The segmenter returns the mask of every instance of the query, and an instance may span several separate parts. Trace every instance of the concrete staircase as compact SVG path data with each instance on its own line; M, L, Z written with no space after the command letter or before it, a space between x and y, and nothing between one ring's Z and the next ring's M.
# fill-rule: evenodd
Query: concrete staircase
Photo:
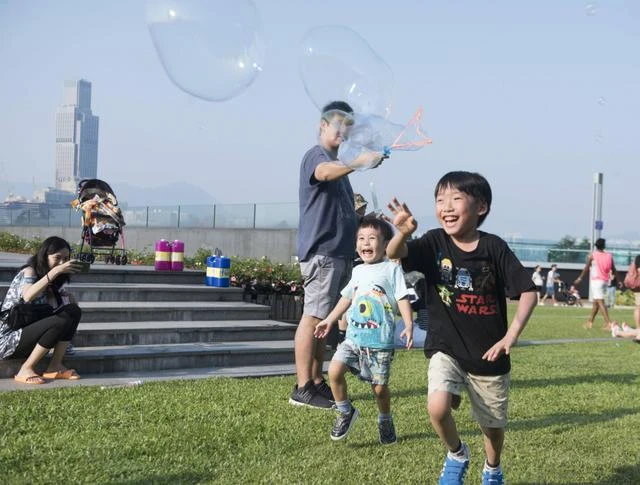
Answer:
M164 375L178 377L217 375L273 375L294 373L293 339L297 325L269 320L270 307L244 302L241 288L210 288L204 284L204 273L196 271L172 272L157 272L148 267L126 266L111 266L94 264L89 273L74 275L70 288L83 310L83 316L73 343L76 349L75 355L65 357L65 365L76 369L83 377L104 378L131 377L160 378ZM0 264L0 297L4 298L11 280L18 270L18 264ZM23 361L19 359L0 360L0 379L13 376Z

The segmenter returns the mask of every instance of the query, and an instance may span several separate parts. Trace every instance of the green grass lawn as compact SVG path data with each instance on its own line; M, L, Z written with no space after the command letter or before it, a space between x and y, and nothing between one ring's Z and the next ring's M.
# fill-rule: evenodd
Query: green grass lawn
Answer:
M329 438L334 413L293 407L287 403L293 378L217 379L146 383L142 387L100 390L97 386L0 393L0 484L39 483L135 484L158 483L436 483L445 453L429 422L425 407L427 361L420 350L398 351L392 374L392 404L399 440L397 445L383 447L377 442L376 407L367 385L349 377L350 394L362 415L346 442L333 443ZM509 484L640 484L640 466L637 459L640 423L640 378L638 374L640 344L612 339L605 341L514 348L510 418L502 464ZM523 339L606 337L599 319L590 332L581 328L588 309L538 307ZM483 457L481 433L470 417L468 401L465 397L461 407L455 414L459 430L471 447L472 457L467 483L478 484ZM615 310L615 318L631 320L631 309Z

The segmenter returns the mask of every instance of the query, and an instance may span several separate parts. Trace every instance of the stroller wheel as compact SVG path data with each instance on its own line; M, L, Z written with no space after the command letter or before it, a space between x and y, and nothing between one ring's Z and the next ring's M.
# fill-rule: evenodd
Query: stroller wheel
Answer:
M126 265L128 261L128 259L126 255L127 254L123 255L121 259L121 263L122 265Z
M106 255L104 258L105 264L110 264L112 262L111 259L112 257L110 255Z
M89 254L87 258L87 262L90 262L88 263L93 264L95 261L95 256L93 254Z
M120 265L121 263L121 259L120 255L116 255L118 256L115 256L115 263L116 265Z

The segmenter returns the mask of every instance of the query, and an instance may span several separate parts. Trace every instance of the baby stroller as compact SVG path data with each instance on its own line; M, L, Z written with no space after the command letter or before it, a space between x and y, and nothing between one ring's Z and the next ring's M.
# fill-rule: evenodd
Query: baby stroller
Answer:
M565 304L569 306L572 306L576 304L577 298L572 294L568 291L567 286L563 281L560 281L557 286L556 296L556 300L560 303Z
M84 179L78 183L78 197L70 203L75 209L82 211L82 227L81 244L78 259L85 262L94 263L96 255L102 255L106 264L127 265L127 258L124 243L124 234L123 229L125 222L113 191L107 182L97 179ZM116 250L116 244L120 239L120 248ZM84 251L85 243L88 247L88 252Z

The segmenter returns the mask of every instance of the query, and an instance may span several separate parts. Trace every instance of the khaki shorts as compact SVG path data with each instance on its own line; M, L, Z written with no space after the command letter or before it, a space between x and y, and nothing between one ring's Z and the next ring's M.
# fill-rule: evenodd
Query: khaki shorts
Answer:
M428 394L438 391L443 391L460 396L463 389L467 390L471 404L472 418L484 427L495 428L505 428L507 423L507 415L510 374L491 376L474 375L463 370L455 359L442 352L438 352L431 357L428 370Z
M635 304L636 306L640 306L640 292L636 292L634 293L635 299Z
M591 295L592 299L597 300L604 300L607 294L608 282L601 280L590 280Z
M322 255L312 255L309 260L299 264L304 280L304 314L321 319L325 319L337 303L340 297L340 292L347 284L351 278L352 266L352 261L344 258L338 258Z

